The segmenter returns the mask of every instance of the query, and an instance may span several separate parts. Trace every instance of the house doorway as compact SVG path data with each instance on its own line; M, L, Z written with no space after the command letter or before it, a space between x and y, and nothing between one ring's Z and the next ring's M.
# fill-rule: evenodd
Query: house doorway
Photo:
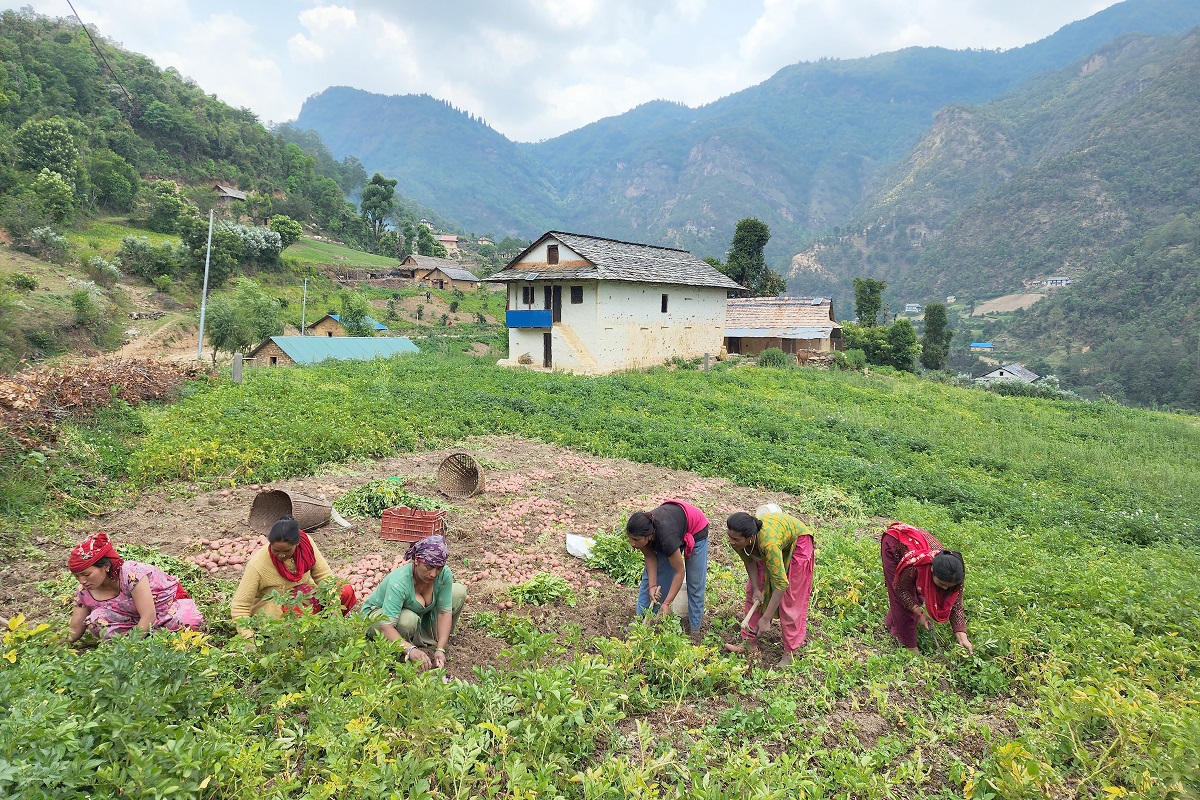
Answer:
M551 369L553 365L552 350L552 332L545 332L543 335L543 367L547 369Z

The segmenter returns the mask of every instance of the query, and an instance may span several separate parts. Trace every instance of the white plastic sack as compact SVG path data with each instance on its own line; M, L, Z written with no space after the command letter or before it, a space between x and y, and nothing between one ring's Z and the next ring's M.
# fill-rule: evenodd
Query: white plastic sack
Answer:
M765 514L774 513L782 513L782 509L779 505L772 503L768 503L757 507L755 514L756 517L761 517Z
M586 560L590 555L590 550L594 543L594 538L568 533L566 536L566 548L569 554L575 557Z
M671 612L682 618L687 618L689 613L686 578L681 585L680 589L673 601L670 608Z

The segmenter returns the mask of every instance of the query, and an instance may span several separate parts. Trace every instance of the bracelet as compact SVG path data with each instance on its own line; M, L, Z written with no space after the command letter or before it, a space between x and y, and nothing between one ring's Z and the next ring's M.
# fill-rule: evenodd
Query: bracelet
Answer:
M406 661L411 661L411 652L418 647L414 644L409 647L406 651L405 657Z
M437 648L436 648L435 652L440 652L444 653L446 652L445 648L439 647Z

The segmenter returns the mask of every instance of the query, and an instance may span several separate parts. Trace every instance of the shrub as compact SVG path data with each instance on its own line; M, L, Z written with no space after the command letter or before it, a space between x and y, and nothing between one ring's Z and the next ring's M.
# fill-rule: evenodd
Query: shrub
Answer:
M169 293L173 287L174 281L170 275L157 275L151 280L157 290L163 293Z
M84 269L89 278L101 286L112 287L121 277L121 272L116 265L99 256L94 256L85 262Z
M31 292L38 288L38 282L33 276L18 273L11 276L8 281L9 285L15 290L19 292Z
M166 241L158 245L151 245L147 240L131 236L125 236L122 240L118 256L121 266L127 273L137 275L151 281L161 275L176 277L179 273L181 264L186 255L182 248L176 248Z
M68 241L51 226L41 226L30 231L28 247L31 253L45 260L57 262L62 260L66 255L68 248Z
M834 364L838 369L862 371L867 367L867 358L865 352L859 349L851 349L847 351L836 351L834 355Z
M757 362L759 367L772 367L779 368L792 366L795 362L795 359L778 348L768 348L760 354Z

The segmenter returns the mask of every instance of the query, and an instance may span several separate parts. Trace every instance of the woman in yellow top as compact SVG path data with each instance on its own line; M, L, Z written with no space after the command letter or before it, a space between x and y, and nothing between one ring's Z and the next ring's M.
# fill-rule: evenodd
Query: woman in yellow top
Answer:
M732 514L727 521L728 542L745 564L748 577L745 608L747 615L742 624L742 638L750 642L769 631L772 619L778 612L785 653L777 666L784 666L792 660L793 652L803 645L806 638L807 616L811 596L814 561L813 531L799 519L781 512L761 512L758 517L742 512Z
M278 618L287 613L302 613L306 611L321 611L321 606L315 597L309 596L318 583L332 576L330 567L317 546L305 532L301 530L297 521L289 516L275 522L268 535L268 545L255 552L248 561L242 578L232 600L232 617L235 621L259 612ZM340 592L344 613L349 613L356 601L353 588L345 584ZM298 600L296 606L285 606L266 598L275 591ZM241 635L250 639L254 634L250 629L238 628Z

